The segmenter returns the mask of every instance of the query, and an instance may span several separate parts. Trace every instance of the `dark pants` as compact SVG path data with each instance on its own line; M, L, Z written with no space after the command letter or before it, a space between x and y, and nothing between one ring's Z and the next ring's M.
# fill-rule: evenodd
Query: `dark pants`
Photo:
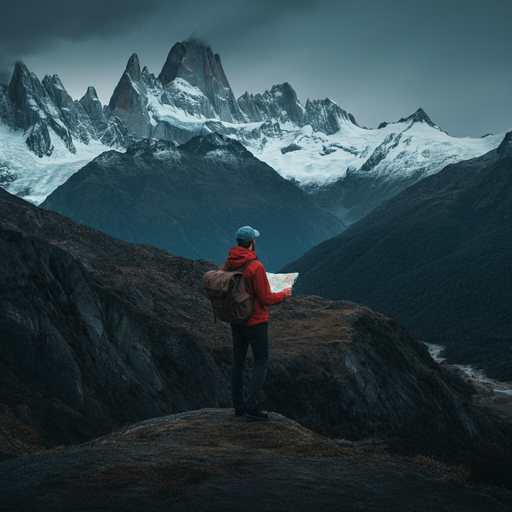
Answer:
M254 359L254 366L249 385L246 403L248 408L255 408L258 404L258 399L266 374L269 357L269 347L268 324L267 322L253 326L243 326L231 324L233 339L233 354L231 372L231 385L233 404L235 408L244 407L243 377L246 355L250 344Z

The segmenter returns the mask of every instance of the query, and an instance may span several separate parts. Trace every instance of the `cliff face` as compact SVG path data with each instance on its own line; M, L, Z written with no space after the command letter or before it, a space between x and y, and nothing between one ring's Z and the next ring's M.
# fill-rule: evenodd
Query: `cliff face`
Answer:
M56 442L76 442L103 432L117 422L131 422L142 419L205 406L226 406L230 403L227 384L210 355L201 346L206 321L195 327L195 316L209 318L210 307L206 297L199 296L200 276L212 266L174 257L151 247L132 246L70 221L56 214L38 209L0 190L0 260L0 279L1 373L4 393L1 400L4 413L26 422L36 446L50 446ZM36 402L41 394L48 403L44 412ZM21 435L12 417L13 439ZM4 456L17 450L4 446ZM47 418L52 410L57 418ZM61 407L66 414L56 412Z
M133 54L129 60L125 71L121 79L116 87L110 100L108 108L112 116L118 117L126 126L129 132L133 134L138 138L147 138L151 136L151 125L147 108L148 101L146 87L142 77L139 60L137 55Z
M26 144L31 151L41 158L51 156L54 151L57 139L61 139L66 149L74 155L77 151L75 143L79 142L88 145L92 139L96 139L107 145L125 145L128 141L126 126L115 117L109 119L104 116L101 105L96 96L95 88L90 87L80 102L72 100L57 75L47 76L40 82L36 75L30 72L23 63L17 62L9 86L3 90L0 87L0 120L13 130L22 129L26 137Z
M228 376L231 359L231 338L228 324L214 324L210 304L200 285L202 273L219 265L202 260L190 261L151 247L125 243L51 212L36 207L0 189L0 426L1 458L8 458L45 447L81 442L109 431L119 424L205 407L230 407ZM271 361L263 392L263 407L285 414L316 431L347 439L378 438L377 442L403 453L420 453L454 459L484 440L500 440L498 430L472 407L469 388L430 359L425 347L416 341L395 321L357 304L332 302L318 297L293 298L271 312Z
M449 459L472 447L477 439L497 434L474 408L471 401L472 387L433 360L424 344L417 341L395 320L357 304L343 301L334 302L314 296L291 299L270 309L271 357L264 389L263 408L277 411L318 432L336 437L354 440L377 437L385 446L402 453L424 453ZM214 357L221 361L221 356L214 353ZM230 361L226 351L225 362Z
M190 39L180 43L176 43L169 53L166 61L158 77L159 80L165 88L171 86L174 80L181 79L199 90L208 100L211 111L216 118L229 122L239 122L244 121L244 116L240 110L223 69L219 54L214 54L210 46L194 39ZM202 112L204 116L210 112Z

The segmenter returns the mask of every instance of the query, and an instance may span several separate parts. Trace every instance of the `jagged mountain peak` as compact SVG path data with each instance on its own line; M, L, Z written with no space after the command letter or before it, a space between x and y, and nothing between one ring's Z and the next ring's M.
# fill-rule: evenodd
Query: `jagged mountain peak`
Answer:
M204 111L212 110L207 117L214 117L222 121L231 122L244 122L244 117L240 110L223 69L219 54L213 54L211 47L196 39L190 39L180 43L176 43L169 53L158 79L165 89L173 89L174 81L178 78L183 80L200 91L209 102Z
M93 86L89 86L85 94L80 100L80 102L88 114L91 115L91 110L92 112L93 105L97 106L97 104L101 104L98 98L96 90Z
M134 53L129 59L125 70L112 95L107 109L111 115L119 118L125 125L129 132L139 138L146 138L151 136L151 126L149 116L147 109L147 92L145 84L143 80L138 56Z
M269 92L267 89L263 94L252 95L247 92L238 99L238 105L247 118L251 122L260 122L276 121L285 123L289 121L298 126L302 126L304 123L305 110L300 102L294 89L288 82L283 82L285 83L273 85Z
M314 100L308 99L305 106L306 116L308 121L316 131L321 131L329 135L337 132L341 127L341 122L348 122L356 126L359 126L356 121L354 116L341 108L338 104L329 98L325 98L324 100Z
M51 84L52 86L57 87L61 89L65 89L60 78L57 74L52 74L54 75L45 75L45 76L42 81L43 85L47 84Z
M58 75L54 74L55 75L46 75L42 81L42 84L48 95L56 106L60 109L65 109L69 110L72 109L73 100L67 92Z
M192 85L197 86L200 77L199 70L199 66L202 62L209 67L216 62L216 60L211 47L203 44L196 39L190 39L176 43L171 49L158 78L164 86L168 85L177 77L183 78ZM213 71L213 69L206 69L203 71ZM218 58L220 64L220 58L217 53ZM203 93L206 92L199 87Z
M283 82L285 83L273 85L270 91L270 93L274 95L283 94L288 94L292 96L296 101L297 99L297 95L294 89L289 82Z
M417 123L419 122L424 123L434 128L438 128L422 108L419 108L416 112L407 118L403 118L398 121L399 123L404 122L410 122Z
M125 73L129 74L132 80L139 81L141 80L141 73L140 62L137 54L133 53L129 59L125 71Z
M30 72L26 65L21 61L16 61L12 77L8 87L8 91L9 97L14 104L23 101L24 95L23 91L27 89L33 89L35 85L40 83L36 76Z
M390 124L407 123L412 123L410 124L419 123L425 123L433 128L440 129L430 118L422 108L419 108L415 113L405 118L401 118L400 120L395 123L382 122L378 127L378 129L384 128Z
M274 86L262 94L253 95L246 92L237 100L240 108L250 122L276 122L283 123L290 122L299 128L310 124L314 131L331 135L339 131L343 123L347 123L358 126L354 116L339 107L335 102L328 98L321 100L307 100L305 108L300 102L294 89L288 81Z
M26 65L23 61L16 61L15 64L13 74L11 81L15 76L19 76L21 74L30 75L30 71L29 71L27 66Z

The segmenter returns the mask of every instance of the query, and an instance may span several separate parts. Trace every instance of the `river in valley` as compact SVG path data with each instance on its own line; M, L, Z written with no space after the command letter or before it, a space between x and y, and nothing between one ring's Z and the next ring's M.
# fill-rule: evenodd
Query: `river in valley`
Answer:
M494 392L501 393L512 396L512 382L501 382L487 377L483 372L468 365L452 365L460 369L476 384ZM440 345L424 343L427 347L431 356L439 363L443 362L444 358L440 357L441 352L445 347Z

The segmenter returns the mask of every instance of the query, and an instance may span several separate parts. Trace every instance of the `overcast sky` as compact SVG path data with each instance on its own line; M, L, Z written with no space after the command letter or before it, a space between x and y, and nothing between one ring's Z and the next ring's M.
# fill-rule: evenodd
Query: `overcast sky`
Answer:
M422 107L437 125L455 136L478 136L512 130L512 2L508 0L345 0L264 0L260 1L220 0L86 0L19 0L2 7L0 22L0 81L9 82L15 60L22 60L41 80L47 74L58 74L71 96L79 100L90 84L95 87L102 103L107 103L132 53L137 53L143 66L158 76L171 46L195 33L210 43L214 52L220 54L224 69L237 98L245 92L261 93L275 84L287 81L294 87L300 100L330 98L354 115L359 124L376 128L381 121L396 121Z

